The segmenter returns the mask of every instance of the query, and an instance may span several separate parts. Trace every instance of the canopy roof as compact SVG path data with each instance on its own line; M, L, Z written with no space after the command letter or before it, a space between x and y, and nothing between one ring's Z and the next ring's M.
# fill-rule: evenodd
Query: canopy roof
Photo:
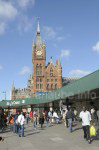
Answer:
M47 93L49 94L47 95L41 96L37 96L33 98L29 98L21 100L3 100L0 102L0 106L5 108L6 107L15 107L28 105L32 105L41 104L48 103L58 100L62 99L66 99L68 97L78 95L78 94L87 92L92 91L96 89L99 89L99 70L98 70L94 72L74 82L68 85L63 87L64 88L59 89L54 92Z

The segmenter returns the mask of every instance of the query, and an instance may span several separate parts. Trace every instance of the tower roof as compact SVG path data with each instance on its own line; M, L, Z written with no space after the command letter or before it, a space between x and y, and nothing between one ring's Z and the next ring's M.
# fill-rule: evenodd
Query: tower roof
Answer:
M37 35L39 33L40 35L40 26L39 19L38 17L37 28Z
M15 89L14 82L13 80L12 86L12 90L14 90Z
M37 24L37 29L36 42L36 46L38 46L39 47L41 43L40 28L39 18Z

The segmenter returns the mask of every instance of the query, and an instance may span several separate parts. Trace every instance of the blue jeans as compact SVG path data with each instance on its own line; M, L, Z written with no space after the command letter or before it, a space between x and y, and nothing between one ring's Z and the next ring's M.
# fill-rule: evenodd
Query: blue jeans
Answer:
M48 120L46 118L46 127L48 127Z
M33 124L33 126L36 130L37 126L37 121L34 121Z
M68 119L69 131L72 132L72 119Z
M25 137L24 136L24 124L19 126L19 131L18 129L19 136Z

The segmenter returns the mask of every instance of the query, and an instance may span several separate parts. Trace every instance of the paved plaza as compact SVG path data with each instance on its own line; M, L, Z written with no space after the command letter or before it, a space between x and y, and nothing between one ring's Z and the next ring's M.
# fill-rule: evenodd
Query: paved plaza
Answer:
M32 125L31 123L27 126L26 124L25 127L25 137L19 137L14 133L13 133L8 130L4 133L2 134L0 133L5 139L3 142L0 142L0 150L37 150L99 150L99 140L98 138L94 140L91 144L87 144L89 143L87 141L83 139L83 132L80 124L74 127L73 128L73 132L71 133L69 133L67 128L62 124L54 125L48 128L44 127L45 128L41 130L40 128L36 130L35 131L32 127Z

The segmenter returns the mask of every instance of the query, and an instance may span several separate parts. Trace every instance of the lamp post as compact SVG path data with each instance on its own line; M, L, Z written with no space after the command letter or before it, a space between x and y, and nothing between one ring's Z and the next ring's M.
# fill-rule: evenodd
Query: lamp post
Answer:
M3 91L3 92L5 95L5 101L6 99L6 91Z

